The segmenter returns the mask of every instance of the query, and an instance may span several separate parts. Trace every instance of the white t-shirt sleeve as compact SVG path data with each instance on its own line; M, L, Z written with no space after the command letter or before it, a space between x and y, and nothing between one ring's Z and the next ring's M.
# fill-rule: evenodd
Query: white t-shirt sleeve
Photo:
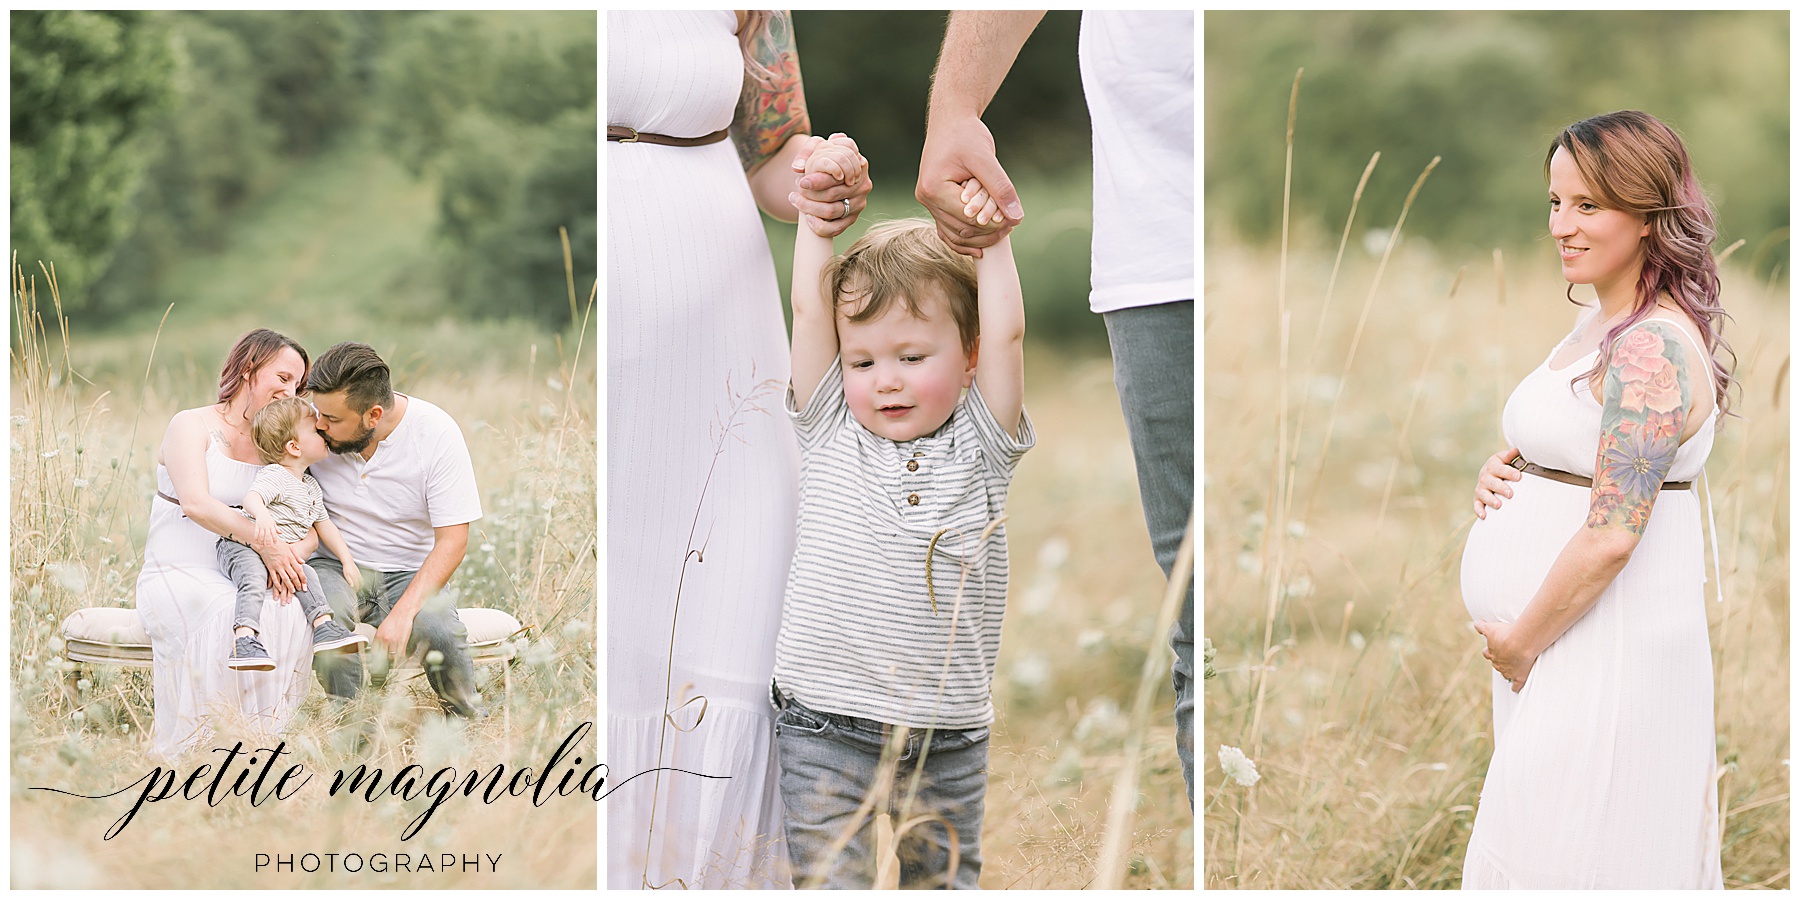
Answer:
M454 421L447 421L436 445L436 454L427 467L425 490L429 521L433 528L469 523L482 517L478 488L466 442Z

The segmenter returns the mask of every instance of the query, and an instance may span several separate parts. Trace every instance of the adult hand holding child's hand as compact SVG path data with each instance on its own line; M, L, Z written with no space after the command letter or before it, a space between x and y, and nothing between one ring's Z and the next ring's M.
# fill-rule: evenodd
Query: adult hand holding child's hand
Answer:
M862 157L854 140L841 133L835 133L829 138L809 137L790 167L797 175L795 191L788 196L803 220L815 233L824 237L834 237L848 229L867 205L866 199L872 188L866 158Z

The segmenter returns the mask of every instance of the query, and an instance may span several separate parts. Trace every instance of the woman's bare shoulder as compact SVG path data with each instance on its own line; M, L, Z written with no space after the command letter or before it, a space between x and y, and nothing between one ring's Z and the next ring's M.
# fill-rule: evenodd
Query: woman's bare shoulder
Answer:
M203 452L207 445L216 438L222 438L222 422L212 405L180 411L172 416L165 433L164 452L157 457L159 461L166 464L166 453L168 449L196 449Z

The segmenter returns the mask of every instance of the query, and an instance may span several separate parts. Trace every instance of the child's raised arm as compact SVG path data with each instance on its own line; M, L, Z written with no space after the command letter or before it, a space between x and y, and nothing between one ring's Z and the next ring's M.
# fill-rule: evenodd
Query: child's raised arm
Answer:
M980 329L975 380L982 398L998 423L1016 440L1020 438L1023 406L1023 342L1025 318L1021 286L1008 236L990 247L975 262L977 278ZM997 207L974 179L964 183L965 213L971 216L997 217Z
M796 236L790 298L793 315L793 329L791 343L791 384L798 409L806 407L814 391L837 355L838 345L835 323L835 299L826 297L820 282L822 271L833 255L832 240L816 233L823 223L810 215L802 214ZM862 159L852 146L815 137L818 145L807 161L806 172L825 172L842 180L861 177Z

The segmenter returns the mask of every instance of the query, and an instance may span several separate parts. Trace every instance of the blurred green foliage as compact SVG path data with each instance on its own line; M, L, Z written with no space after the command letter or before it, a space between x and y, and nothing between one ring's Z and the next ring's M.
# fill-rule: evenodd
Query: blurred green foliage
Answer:
M149 160L149 131L170 100L173 64L164 34L152 17L143 12L14 11L10 20L11 97L11 237L21 265L37 277L39 260L54 264L64 298L80 293L107 264L118 241L131 224L126 204Z
M380 133L386 145L414 172L437 177L441 187L438 228L446 249L443 264L449 295L465 312L486 315L525 315L555 326L572 320L557 227L568 228L578 307L585 303L597 271L597 49L594 13L547 13L527 18L509 14L445 12L420 16L395 42L383 62Z
M1206 207L1209 227L1223 227L1249 241L1271 241L1280 227L1286 115L1295 71L1303 66L1295 131L1293 209L1295 217L1334 236L1343 226L1358 178L1374 152L1382 154L1358 213L1358 230L1392 226L1411 185L1434 154L1443 156L1408 216L1407 235L1455 247L1520 247L1545 234L1543 156L1559 129L1579 119L1618 109L1644 109L1682 133L1702 183L1720 209L1720 250L1733 240L1784 242L1788 222L1789 32L1786 12L1235 12L1209 12L1205 18Z
M114 316L161 308L178 297L175 272L188 257L227 248L254 205L266 201L291 178L318 178L304 164L331 150L335 164L362 170L361 157L390 154L437 192L437 258L430 267L413 266L453 308L478 316L529 316L549 325L564 325L571 316L557 227L568 228L578 287L593 284L597 253L595 198L597 45L593 12L507 13L365 11L239 12L15 13L13 21L13 241L22 261L54 260L69 311ZM296 236L299 245L277 252L293 259L322 237ZM393 273L368 271L364 284L384 283ZM269 259L271 275L294 260ZM404 184L379 189L404 194Z
M1091 136L1077 58L1080 13L1054 10L1046 14L1021 51L982 119L994 136L999 159L1018 188L1028 211L1026 222L1015 231L1013 242L1026 300L1029 334L1034 338L1101 351L1106 347L1103 321L1088 311L1091 228ZM795 32L808 108L815 133L843 132L856 139L869 162L876 191L859 225L837 243L841 250L870 224L889 218L927 215L912 197L924 137L931 78L943 37L946 15L943 11L794 11ZM795 226L765 219L782 283L786 286Z
M856 139L869 161L876 185L911 192L922 148L931 80L948 17L944 11L794 11L795 32L809 114L818 133L844 132ZM1000 159L1013 179L1033 173L1054 177L1091 169L1091 137L1077 58L1080 13L1071 11L1049 11L1027 41L982 119L994 135Z

